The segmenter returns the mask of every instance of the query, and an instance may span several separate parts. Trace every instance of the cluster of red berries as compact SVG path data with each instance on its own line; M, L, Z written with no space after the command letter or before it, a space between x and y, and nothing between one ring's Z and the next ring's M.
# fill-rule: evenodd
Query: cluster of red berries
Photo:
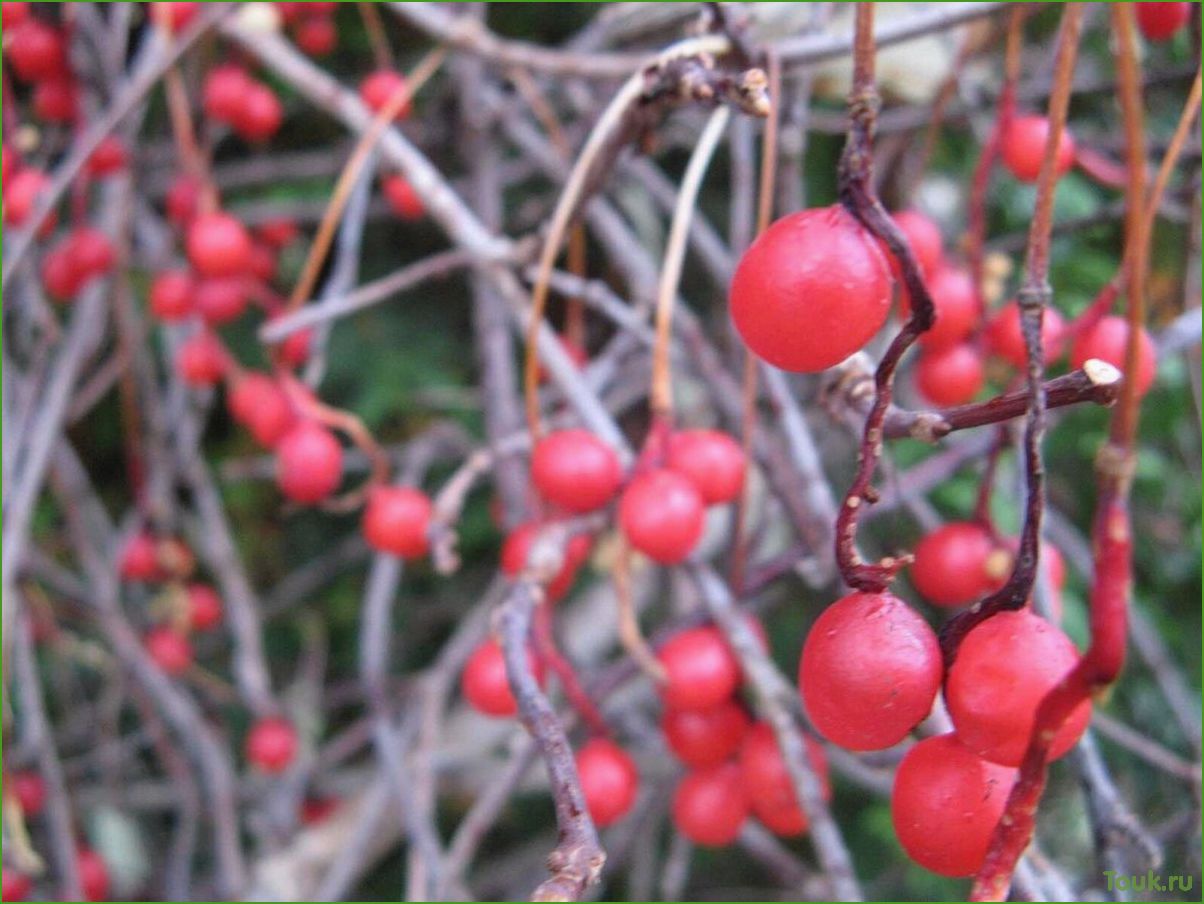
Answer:
M283 122L284 116L283 106L273 90L266 84L257 80L238 63L226 63L213 68L205 77L202 90L202 106L206 116L215 122L227 125L244 140L253 143L267 142L276 134Z
M333 2L279 2L274 4L298 47L307 54L314 57L326 56L336 48L338 41L338 33L334 20L338 4Z

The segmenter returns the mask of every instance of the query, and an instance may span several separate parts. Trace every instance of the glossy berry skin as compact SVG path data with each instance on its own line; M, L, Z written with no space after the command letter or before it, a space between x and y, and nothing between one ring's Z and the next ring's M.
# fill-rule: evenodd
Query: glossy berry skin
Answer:
M1158 42L1170 39L1187 23L1190 17L1191 4L1186 2L1141 2L1134 5L1137 23L1142 33L1147 40Z
M725 763L718 766L689 772L680 781L673 796L671 812L674 825L681 834L696 844L711 847L724 847L736 839L749 813L749 804L744 788L740 767L734 763Z
M215 589L207 584L193 583L187 587L188 612L189 624L194 631L206 631L214 629L221 623L223 616L223 607L221 598Z
M78 86L71 76L60 76L38 82L34 88L32 99L32 106L35 115L44 122L66 124L73 122L78 115Z
M1019 370L1027 367L1027 355L1020 323L1019 305L1014 300L1002 307L989 321L986 331L987 344L991 352L1007 361ZM1064 320L1058 311L1047 307L1043 312L1041 334L1045 364L1052 363L1060 357L1064 350L1066 328Z
M89 158L86 164L87 171L93 176L100 177L111 175L124 169L128 161L128 153L122 140L113 134L103 139Z
M196 284L193 295L193 307L209 326L220 326L236 320L245 312L247 305L247 298L243 278L239 276L203 279Z
M226 277L238 275L247 270L251 254L251 241L246 229L240 221L230 215L222 213L200 215L189 226L186 239L187 253L191 265L200 275L208 277Z
M979 319L978 303L969 273L962 268L946 265L938 268L928 279L927 283L934 306L936 316L931 328L920 335L919 341L925 349L937 350L950 347L964 341L976 327ZM905 315L909 312L907 300L904 296L902 306Z
M131 536L123 549L119 564L119 573L123 580L145 582L157 580L161 574L158 558L157 543L154 537L149 533L141 532Z
M1049 132L1049 122L1044 116L1031 115L1014 118L1003 136L1001 147L1003 162L1014 177L1023 182L1036 182L1039 176ZM1075 144L1068 128L1063 128L1055 158L1056 176L1064 175L1074 164Z
M420 197L406 178L396 174L383 178L382 183L382 190L390 209L402 220L413 222L422 219L425 213L425 207Z
M945 698L956 732L964 744L981 757L1006 766L1019 766L1028 742L1036 709L1043 697L1074 667L1080 655L1067 635L1029 609L999 612L970 631L963 640L946 679ZM1091 714L1091 702L1083 700L1056 734L1048 756L1051 761L1067 753L1085 730Z
M794 785L772 728L768 723L759 722L750 729L744 738L740 754L740 762L744 787L754 814L770 830L783 837L793 837L805 833L808 827L808 820L797 800ZM822 746L810 736L804 736L808 762L820 782L825 799L830 799L831 791L827 759Z
M490 639L478 646L467 662L461 678L461 689L464 697L475 710L485 715L498 718L510 718L518 712L517 703L510 689L502 649L496 641ZM544 678L543 665L528 651L529 662L537 681L542 685Z
M175 362L178 373L185 382L195 387L208 387L216 385L224 377L229 361L226 350L220 339L211 332L201 331L186 339L178 348Z
M633 548L659 563L669 565L680 563L693 551L702 535L705 525L705 504L702 496L691 481L677 472L665 469L655 469L641 474L634 478L623 492L619 506L619 524L626 538Z
M373 113L379 113L387 107L393 97L405 84L405 79L400 73L387 69L380 69L367 76L360 84L359 93L362 101ZM411 112L411 104L408 99L394 118L399 121L408 117Z
M46 795L46 787L44 781L39 773L31 770L22 770L6 775L4 779L4 789L6 793L11 793L19 803L23 814L27 818L34 817L40 814L44 806Z
M896 836L910 858L927 869L945 876L956 877L974 875L982 866L992 834L1005 808L1007 798L1015 779L1015 770L982 760L961 744L954 733L921 740L910 748L897 768L891 796L891 813Z
M718 765L728 760L738 751L751 722L743 707L730 699L707 709L666 709L661 720L660 727L668 745L674 754L682 763L693 768L706 768Z
M807 636L800 661L799 684L804 706L815 728L828 740L850 750L880 750L900 742L930 711L940 684L943 670L940 649L934 632L916 612L891 594L853 592L829 606L816 621Z
M666 674L666 682L660 689L665 705L671 709L686 710L701 710L713 708L729 700L740 685L741 672L739 663L720 631L715 626L701 626L679 632L664 643L656 655Z
M944 349L924 351L917 360L915 374L916 386L921 395L931 404L943 407L961 405L973 401L984 385L985 377L982 357L974 347L966 343L960 343Z
M731 314L737 329L750 350L767 362L788 371L815 372L831 367L863 347L885 322L890 305L891 281L888 264L877 244L840 205L797 212L775 221L748 249L739 262L729 292Z
M299 48L309 56L318 57L324 56L332 52L337 46L337 30L332 18L324 16L306 16L297 23L294 29L294 39Z
M620 820L630 809L635 800L639 785L639 774L634 760L619 746L606 738L594 738L586 743L576 754L576 764L584 798L591 817L598 828L604 828Z
M363 517L362 530L368 544L378 551L391 554L404 559L413 559L425 555L429 547L427 535L432 514L432 505L428 497L418 489L401 486L381 486L373 489L370 493Z
M532 455L531 474L534 485L544 499L570 512L583 513L597 509L609 503L617 491L622 479L622 472L618 457L611 447L588 431L581 429L569 429L550 433L538 442Z
M25 168L15 174L3 187L4 213L4 223L18 227L27 221L37 204L39 197L49 184L49 177L42 171L32 168Z
M968 522L950 522L928 534L917 544L914 552L915 560L911 567L911 579L917 590L929 602L936 606L955 607L973 602L997 587L1000 569L993 568L997 547L988 532L980 525Z
M284 112L281 103L274 92L267 85L251 80L245 91L239 108L231 123L235 132L247 142L258 143L266 141L276 134L283 122Z
M7 35L4 55L18 77L24 82L38 82L65 74L67 70L67 52L62 34L58 29L31 16Z
M727 503L737 499L743 487L746 461L741 446L732 436L717 430L698 429L677 432L670 438L666 464L669 469L687 478L696 488L707 505Z
M1121 317L1109 314L1092 327L1082 332L1074 341L1071 353L1071 365L1080 369L1086 361L1093 358L1103 360L1124 372L1129 331L1128 323ZM1139 332L1135 373L1133 377L1139 396L1144 396L1153 384L1157 366L1157 351L1147 331L1142 327Z
M285 496L295 502L305 504L317 503L329 497L337 488L342 479L343 461L342 447L332 432L312 421L302 420L292 427L279 442L276 450L277 456L276 476L278 485Z
M227 403L233 417L247 428L257 442L267 448L274 448L294 424L297 419L294 409L285 392L274 379L265 374L250 372L240 377L232 389Z
M245 752L248 761L259 770L271 774L278 774L286 770L295 759L299 745L299 739L295 727L286 719L278 717L267 717L256 722L248 733L245 743Z
M891 215L895 223L907 238L914 256L923 274L929 274L935 272L941 262L943 254L943 242L939 227L930 218L916 210L902 210ZM896 261L890 258L892 273L897 281L901 278L901 272Z
M14 868L5 866L2 872L2 883L0 883L0 900L7 902L17 902L26 900L32 890L33 884L30 878Z
M207 72L202 85L202 108L207 116L217 121L229 124L235 121L240 112L244 98L253 81L243 68L236 64L222 64Z
M77 851L77 869L84 896L88 901L104 901L109 898L110 886L109 874L106 863L100 855L89 848L80 846Z
M185 270L168 270L157 274L150 287L148 298L151 313L157 318L165 322L174 322L186 318L192 311L195 288L195 284L189 272Z
M148 653L157 666L165 673L172 676L183 675L193 664L193 652L189 639L169 626L158 626L148 631L144 639L144 644Z
M565 549L563 566L545 586L545 594L554 602L562 598L571 588L579 568L588 558L592 544L591 536L580 532L570 538ZM536 522L529 522L514 529L505 539L501 553L501 571L510 578L518 577L527 566L531 546L543 525Z

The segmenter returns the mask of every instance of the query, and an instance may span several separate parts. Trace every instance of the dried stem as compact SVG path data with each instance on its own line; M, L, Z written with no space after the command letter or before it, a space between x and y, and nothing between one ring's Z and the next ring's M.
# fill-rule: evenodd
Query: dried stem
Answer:
M643 672L656 684L664 684L667 678L664 668L651 649L641 631L631 588L631 550L625 538L621 536L617 539L618 547L612 572L618 616L618 631L621 644Z

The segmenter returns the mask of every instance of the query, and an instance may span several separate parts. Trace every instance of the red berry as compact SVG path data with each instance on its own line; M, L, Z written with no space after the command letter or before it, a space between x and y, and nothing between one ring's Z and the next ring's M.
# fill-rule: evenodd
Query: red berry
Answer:
M32 890L32 880L24 874L11 867L4 867L0 879L0 900L7 902L17 902L26 900ZM4 3L5 7L16 4ZM6 21L4 28L9 27Z
M331 17L324 16L306 16L297 23L294 29L294 39L299 48L308 55L316 57L324 56L332 52L337 46L337 30Z
M720 631L715 626L703 626L685 630L668 639L658 651L657 657L666 673L666 682L660 689L665 705L673 709L688 710L710 709L729 700L740 684L741 672L739 663Z
M1191 4L1186 2L1142 2L1134 4L1138 27L1149 41L1164 41L1174 36L1189 20Z
M761 722L754 725L745 736L741 749L740 762L744 787L753 812L762 823L773 832L784 837L791 837L803 834L808 829L808 820L797 799L794 785L772 728L769 724ZM804 736L807 758L822 787L825 799L830 799L831 795L827 758L821 745L809 736Z
M942 259L943 251L943 242L939 227L930 218L916 210L903 210L892 215L893 220L906 237L922 274L926 275L935 272ZM896 280L901 280L901 271L893 258L889 258L892 272Z
M286 366L296 368L305 363L309 357L313 334L312 327L291 332L277 347L281 362Z
M29 20L30 15L29 2L10 2L0 3L0 26L4 29L13 29Z
M289 720L279 717L266 717L256 722L248 733L245 744L246 756L249 762L261 771L271 774L278 774L287 769L294 760L298 750L299 741L296 729Z
M232 389L228 401L228 406L234 419L246 426L258 444L268 448L274 448L296 421L295 411L285 392L274 379L265 374L250 372L240 377Z
M421 198L406 178L396 174L383 178L382 183L382 189L390 209L400 218L407 221L416 221L421 219L426 211Z
M250 81L244 92L238 111L231 124L236 133L246 141L256 143L267 141L278 131L283 121L284 113L281 103L270 87L258 82Z
M814 372L833 366L861 348L883 326L890 306L891 282L888 265L877 244L849 213L838 206L796 212L773 223L748 249L739 262L729 292L731 313L737 329L752 351L771 364L789 371Z
M702 496L691 481L675 471L658 469L645 472L634 478L623 492L619 507L619 523L631 546L661 564L675 564L681 562L692 552L702 535L705 525L705 505Z
M301 804L299 817L302 825L311 826L325 822L337 809L340 803L339 798L317 797L306 797Z
M1006 558L1000 559L998 547L987 531L979 525L968 522L950 522L926 535L916 547L911 572L912 583L927 601L938 606L955 607L972 602L996 588L1006 568Z
M41 273L43 287L52 299L58 301L68 301L74 298L81 288L87 276L79 270L67 244L63 243L47 251L42 260Z
M921 740L910 748L898 766L891 795L891 815L896 834L907 855L921 866L945 876L956 877L974 875L983 864L991 837L1002 814L1015 777L1015 770L984 761L963 746L953 733Z
M114 135L109 135L100 142L88 160L86 165L88 172L95 176L102 177L118 172L127 165L128 155L124 144L120 138Z
M573 513L583 513L602 507L611 501L622 480L622 472L618 457L612 448L588 431L581 429L569 429L550 433L537 443L532 456L531 469L532 481L544 499Z
M958 736L966 746L980 756L1003 765L1018 766L1027 747L1036 709L1043 698L1075 665L1080 657L1072 641L1058 628L1027 609L997 613L973 629L963 639L945 682L945 699ZM1057 733L1048 753L1050 761L1064 755L1079 740L1091 716L1091 703L1083 700Z
M217 336L208 331L200 331L185 340L179 347L176 354L176 368L181 378L188 384L199 387L207 387L215 385L224 377L229 363L229 359L225 347Z
M119 573L122 579L129 581L146 582L157 580L161 575L159 564L156 539L146 531L131 535L122 552L119 565Z
M915 373L917 388L927 401L938 406L951 406L960 405L973 401L984 385L985 377L981 356L975 348L963 342L945 349L923 351L918 360Z
M707 505L731 502L737 499L743 487L745 467L745 456L739 443L728 434L715 430L697 429L675 433L670 439L666 464L669 469L686 477L696 488Z
M749 807L739 766L734 763L726 763L709 769L691 771L682 778L675 791L672 803L672 816L674 824L681 834L696 844L712 847L721 847L730 844L738 835L748 815Z
M242 276L203 279L196 284L193 296L193 306L208 325L216 327L236 320L245 312L248 301Z
M471 706L480 713L490 716L504 718L514 716L517 712L517 703L510 689L502 649L496 641L489 639L480 644L467 661L461 680L462 693ZM528 650L528 659L533 673L540 684L544 681L543 665Z
M192 20L199 10L199 4L195 2L163 2L157 4L153 7L155 14L162 17L157 21L163 22L172 32L177 32L186 27Z
M1027 368L1027 354L1020 323L1020 311L1017 303L1012 301L1002 307L987 325L986 336L988 346L993 353L1020 369ZM1062 355L1065 332L1065 323L1058 311L1048 307L1043 311L1041 334L1045 364L1051 363Z
M738 750L751 723L743 707L730 699L708 709L666 709L661 719L661 729L672 752L686 765L695 768L704 768L717 765L727 760Z
M1076 337L1071 351L1071 365L1076 368L1081 368L1087 360L1094 358L1107 362L1123 372L1126 360L1129 329L1127 321L1118 316L1108 315ZM1157 365L1157 351L1146 329L1141 328L1138 337L1135 380L1138 396L1144 396L1153 384Z
M1035 182L1039 176L1049 132L1049 120L1042 116L1032 115L1013 118L1001 142L1003 162L1016 178L1023 182ZM1075 153L1074 141L1068 128L1063 128L1055 158L1055 169L1057 177L1065 174L1073 165Z
M151 658L162 671L171 676L183 675L193 663L193 650L187 637L168 626L158 626L147 632L144 641L147 651Z
M342 478L343 462L342 447L332 432L312 421L302 420L290 429L279 442L277 448L277 483L285 496L298 503L311 504L324 500L336 490Z
M67 53L62 34L60 30L30 16L26 21L12 30L6 37L5 55L19 78L26 82L36 82L57 77L67 72Z
M283 249L296 240L299 234L298 226L294 220L284 217L280 217L265 221L258 226L256 230L258 238L263 242L276 249Z
M151 285L148 296L150 312L161 321L172 322L180 320L192 313L195 285L189 272L185 270L167 270L157 274Z
M86 899L90 901L103 901L109 898L109 876L107 866L103 858L97 853L89 848L80 846L77 850L77 869L82 890Z
M39 169L27 168L15 174L4 186L3 194L4 208L4 222L9 225L18 226L24 223L32 214L40 196L49 186L49 177Z
M229 124L235 121L242 110L244 99L253 83L252 79L241 65L231 63L227 63L218 66L209 71L204 79L202 87L202 107L207 116L217 121Z
M23 814L27 818L37 816L42 810L45 802L46 792L45 782L37 771L24 770L9 774L4 780L5 790L11 793L19 803Z
M402 75L390 69L380 69L366 77L360 84L359 93L364 104L374 113L378 113L385 109L398 91L403 88L406 82ZM409 99L395 116L396 121L404 119L411 113L411 104Z
M264 283L271 283L276 277L278 261L275 250L270 246L262 242L253 242L249 266L249 271L252 276Z
M20 158L16 151L10 149L6 143L0 146L0 185L6 184L12 175L14 175L20 165Z
M32 99L33 113L41 120L52 123L70 123L75 120L78 112L78 87L71 76L61 76L39 81L34 87Z
M112 269L115 259L115 252L111 243L105 233L97 229L89 227L78 227L69 234L66 240L66 246L77 270L87 278L106 274Z
M892 594L854 592L833 603L819 616L806 637L799 668L799 684L804 706L815 728L828 740L852 750L879 750L900 742L930 711L941 681L942 663L938 640L924 619Z
M552 601L560 600L571 588L578 569L588 558L592 543L591 537L584 533L576 533L568 541L561 570L546 584L545 592ZM537 522L530 522L515 528L506 538L501 551L501 568L503 573L510 577L517 577L527 566L532 543L543 525Z
M223 607L221 598L215 589L206 584L194 583L189 585L187 589L189 622L192 629L198 631L205 631L213 629L221 623L223 615Z
M920 342L928 349L942 349L960 343L974 330L979 318L979 309L971 278L965 270L951 265L944 265L935 270L928 278L927 283L934 306L936 316L932 327L920 336ZM904 316L909 316L909 298L904 293L901 297L901 309Z
M601 828L615 823L629 811L635 800L639 784L638 770L632 758L620 747L612 741L602 738L596 738L587 742L576 754L576 764L584 798L591 817L596 825Z
M228 214L215 213L198 216L189 226L186 240L188 257L194 269L202 276L217 277L238 275L246 271L250 262L251 242L249 235L241 222Z
M200 185L191 177L184 175L175 179L169 187L165 196L165 208L168 219L177 227L184 228L192 221L197 214L201 191Z
M432 515L432 505L428 497L418 489L401 486L381 486L373 489L370 493L363 517L362 529L368 544L378 551L387 553L406 559L418 558L426 554L429 544L427 535Z

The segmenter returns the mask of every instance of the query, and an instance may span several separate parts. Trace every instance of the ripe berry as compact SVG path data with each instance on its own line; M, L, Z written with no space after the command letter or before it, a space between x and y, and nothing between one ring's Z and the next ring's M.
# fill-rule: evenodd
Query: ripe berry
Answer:
M984 761L963 746L954 733L921 740L910 748L898 766L891 795L892 820L898 840L911 859L933 872L952 877L974 875L982 866L992 834L1005 808L1007 798L1015 779L1015 770Z
M504 718L514 716L517 712L517 703L510 689L502 649L495 640L489 639L478 646L467 662L461 680L461 691L468 702L476 711L489 716ZM544 679L543 664L528 651L528 659L535 678L542 685Z
M309 826L317 825L326 821L335 811L338 807L340 802L337 797L308 797L303 800L300 808L299 819L302 825Z
M1081 368L1088 359L1099 359L1111 364L1123 372L1126 358L1129 329L1127 321L1120 316L1108 315L1076 337L1071 352L1072 367ZM1138 338L1136 365L1134 378L1138 395L1143 396L1148 392L1155 378L1157 362L1157 353L1153 342L1146 330L1141 327Z
M36 816L43 810L46 794L46 787L44 781L39 773L31 770L22 770L7 775L4 780L5 790L11 793L19 803L23 814L27 818Z
M4 223L18 227L29 218L37 204L39 196L48 188L50 180L48 176L40 170L32 168L24 168L3 185Z
M1003 765L1018 766L1027 747L1036 709L1043 698L1075 665L1080 657L1072 641L1058 628L1027 609L997 613L973 629L963 639L945 682L945 699L958 736L966 746L980 756ZM1083 700L1057 733L1051 746L1048 759L1053 760L1068 752L1085 730L1091 714L1091 702Z
M539 441L533 452L531 466L532 481L544 499L574 513L584 513L604 506L612 499L622 480L622 472L618 457L611 447L588 431L581 429L570 429L550 433Z
M955 607L972 602L996 588L1006 572L1009 558L1005 552L999 549L987 531L980 525L968 522L950 522L926 535L916 546L911 573L912 582L923 597L933 605Z
M234 419L245 426L259 444L267 448L274 448L296 421L296 414L285 392L274 379L265 374L249 372L238 378L229 395L228 406Z
M193 663L193 652L189 639L169 626L157 626L148 631L144 640L147 651L151 658L162 671L171 676L183 675Z
M890 306L891 280L887 263L877 244L849 213L838 205L794 213L776 221L750 246L739 262L729 292L731 313L737 329L752 351L771 364L789 371L814 372L831 367L861 348L883 326Z
M1042 116L1032 115L1014 118L1005 133L1001 145L1003 162L1016 178L1023 182L1035 182L1039 176L1049 132L1049 120ZM1074 141L1068 128L1063 128L1055 158L1055 169L1057 177L1065 174L1073 165L1075 153Z
M189 226L186 241L188 258L195 270L202 276L215 277L233 276L245 272L250 261L251 243L249 235L241 222L228 214L212 213L197 217Z
M30 17L29 2L11 2L7 1L0 4L0 26L4 29L12 29L26 22Z
M1027 355L1020 323L1020 311L1017 302L1012 301L1002 307L988 323L986 333L988 347L993 353L1020 369L1027 368ZM1064 321L1058 310L1048 307L1043 311L1041 334L1045 364L1051 363L1062 355L1066 327Z
M282 364L286 366L295 368L300 366L308 360L312 343L313 331L311 327L292 332L276 347Z
M595 824L600 828L608 826L618 821L629 811L636 798L639 782L638 770L633 760L620 746L605 738L594 738L586 743L577 753L575 758L582 790L589 813Z
M151 313L160 320L167 322L178 321L188 316L192 311L195 285L189 272L185 270L168 270L157 274L151 285L148 296Z
M225 347L219 338L209 331L200 331L185 340L179 347L176 354L176 368L181 378L188 384L199 387L207 387L215 385L224 377L229 361Z
M88 160L86 166L89 173L98 177L110 175L124 168L129 157L124 144L120 138L114 135L109 135L100 142Z
M89 848L81 846L77 850L77 869L82 890L86 899L90 901L103 901L108 899L109 895L110 881L106 863L100 855Z
M671 750L685 765L695 768L706 768L725 762L738 750L751 723L743 707L730 699L708 709L666 709L661 720L661 729Z
M158 558L157 543L151 533L139 532L130 537L122 552L119 565L119 573L123 580L145 582L157 580L161 574Z
M893 220L908 240L915 259L922 273L926 275L935 272L942 259L943 251L943 243L939 227L930 218L916 210L904 210L892 214ZM891 270L896 280L901 280L901 272L896 261L890 257Z
M279 442L277 448L277 482L284 495L295 502L306 504L316 503L330 496L337 488L342 478L343 462L342 448L332 432L312 421L302 420L290 429Z
M259 82L250 81L242 97L240 106L231 124L235 132L246 141L254 143L264 142L277 133L283 121L284 113L281 103L271 88Z
M202 87L202 107L207 116L219 122L232 123L238 118L244 99L253 81L241 65L230 63L217 66L209 71L204 79Z
M24 874L11 867L4 867L0 879L0 900L7 902L17 902L26 900L32 890L32 880ZM4 3L5 7L14 4ZM3 27L9 28L7 22Z
M966 343L960 343L945 349L923 351L917 362L915 374L917 388L927 401L938 406L954 406L971 402L983 388L985 378L982 360L976 349Z
M815 622L806 638L799 667L799 683L804 706L816 729L828 740L852 750L879 750L900 742L930 711L942 677L941 653L935 634L916 612L890 593L853 592L829 606Z
M584 533L573 534L567 544L561 569L545 586L545 594L554 602L563 597L572 586L578 569L588 558L592 543L591 537ZM501 571L509 577L517 577L527 567L531 546L542 525L537 522L530 522L515 528L506 538L501 551Z
M66 245L78 271L84 274L85 278L102 275L112 270L115 259L115 252L111 243L105 233L92 227L78 227L69 234L66 240Z
M66 124L75 121L78 111L78 86L71 76L60 76L39 81L34 88L32 98L32 107L35 115L45 122Z
M666 464L669 469L687 478L696 488L707 505L731 502L738 497L743 487L745 466L745 458L740 444L728 434L716 430L696 429L675 433L670 439Z
M175 179L169 187L165 195L165 210L168 218L176 227L185 228L193 219L197 215L201 189L196 180L186 175L182 175Z
M702 535L705 524L705 505L701 495L690 480L675 471L658 469L645 472L634 478L622 494L619 507L619 524L632 547L660 563L668 565L681 562L692 552Z
M403 176L395 174L384 178L382 182L382 189L390 209L400 218L407 221L416 221L421 219L426 211L422 200L407 179Z
M12 150L6 143L0 146L0 185L7 184L10 177L14 175L20 165L20 158L16 151Z
M791 837L803 834L808 829L808 820L797 799L794 785L772 728L769 724L761 722L752 726L744 738L740 756L743 784L753 812L762 823L773 832L784 837ZM831 798L827 759L821 745L809 736L804 736L807 758L822 787L825 799Z
M251 255L248 269L251 276L264 283L271 283L276 277L278 261L275 250L265 243L256 241L252 243Z
M154 8L155 14L162 17L158 21L163 22L172 32L177 32L186 27L193 19L199 10L199 4L195 2L164 2L156 4Z
M300 744L295 727L287 719L276 717L266 717L256 722L248 733L245 744L246 756L249 762L262 771L271 774L281 773L293 762Z
M920 341L925 348L933 350L947 348L963 341L974 330L979 318L979 309L971 278L967 272L959 267L947 265L940 267L928 277L927 283L935 310L935 318L932 327L920 336ZM904 316L909 316L909 300L905 293L901 298L901 311Z
M79 269L67 245L63 243L47 251L42 260L41 276L44 289L53 300L64 302L73 299L82 287L86 277Z
M712 847L721 847L731 843L738 835L748 815L749 807L739 766L734 763L727 763L707 769L691 771L682 778L675 791L672 803L672 819L678 831L694 843Z
M294 39L299 48L308 55L316 57L324 56L332 52L337 46L337 30L331 17L324 16L306 16L297 23L294 29Z
M380 69L366 77L360 84L359 93L362 101L373 113L378 113L387 107L392 98L405 84L405 78L400 74L390 69ZM395 120L401 121L411 114L411 104L408 100L395 116Z
M286 247L296 240L299 234L299 230L295 221L284 216L262 222L256 229L257 236L261 241L274 248L279 249Z
M7 35L5 55L18 77L24 82L38 82L64 74L67 70L67 56L65 43L61 31L31 16Z
M208 325L216 327L236 320L245 312L248 303L243 276L201 279L195 286L193 296L193 306Z
M710 709L729 700L739 685L742 676L739 663L720 631L715 626L703 626L685 630L673 636L663 644L656 655L666 674L666 682L660 689L665 705L671 709L688 710Z
M1185 25L1190 17L1191 4L1186 2L1141 2L1134 5L1138 27L1149 41L1164 41L1169 39Z
M206 584L194 583L188 586L187 590L189 623L192 629L198 631L205 631L213 629L220 624L223 616L223 607L221 598L215 589Z
M428 497L418 489L401 486L382 486L372 489L363 515L362 529L366 540L374 549L406 559L418 558L426 554L429 546L427 535L432 514L432 505Z

